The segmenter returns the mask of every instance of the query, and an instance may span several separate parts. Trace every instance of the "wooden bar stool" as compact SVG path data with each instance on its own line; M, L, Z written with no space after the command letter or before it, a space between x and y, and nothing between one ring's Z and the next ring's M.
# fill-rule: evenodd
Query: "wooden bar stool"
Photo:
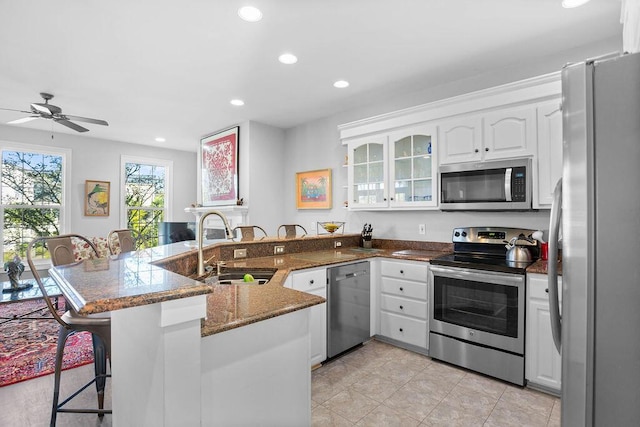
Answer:
M86 316L79 315L74 309L67 305L68 310L61 317L50 299L42 280L33 261L32 256L36 247L46 247L50 253L51 263L55 266L70 264L76 262L74 239L91 249L92 256L99 257L99 252L93 243L85 237L75 234L68 234L52 237L38 237L29 244L27 251L27 261L33 275L43 295L45 301L52 315L60 325L56 353L54 377L54 390L50 426L55 426L58 413L95 413L101 418L107 413L112 413L112 411L104 409L104 391L107 378L111 376L107 374L107 359L111 360L111 336L110 313L106 313ZM94 363L95 377L89 382L60 403L60 380L65 344L69 336L82 331L90 332L92 336L94 356ZM98 400L98 409L67 409L63 407L74 398L93 383L95 382Z

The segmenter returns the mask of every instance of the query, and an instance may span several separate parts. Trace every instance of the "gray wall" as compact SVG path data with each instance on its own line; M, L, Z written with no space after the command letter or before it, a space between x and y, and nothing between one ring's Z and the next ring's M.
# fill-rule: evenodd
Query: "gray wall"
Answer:
M196 201L196 153L197 141L190 143L194 147L192 152L162 149L139 145L92 138L88 136L57 133L46 132L13 125L0 125L0 140L10 142L71 149L71 194L69 211L71 227L69 231L89 236L106 236L109 231L122 227L124 219L120 219L120 161L121 155L134 156L173 161L173 200L168 212L169 219L176 221L194 221L193 215L184 212L184 208ZM109 217L84 217L84 190L85 180L94 180L109 181L111 185L111 210Z
M520 213L467 213L463 212L449 213L437 211L390 212L351 212L342 207L346 196L347 172L342 166L347 150L340 142L337 126L341 124L495 86L541 75L560 70L564 64L620 50L622 44L617 37L599 43L575 48L563 54L540 58L532 58L529 63L516 64L471 78L434 87L425 82L424 90L401 94L377 100L362 95L362 105L358 108L342 112L287 130L285 141L288 161L284 165L284 216L308 228L313 222L328 220L347 221L346 232L359 232L364 223L372 223L374 227L374 237L451 242L451 230L457 226L488 225L499 225L538 229L548 229L548 211ZM295 207L295 172L327 168L333 168L333 208L329 210L298 211ZM426 224L426 235L418 235L418 224Z

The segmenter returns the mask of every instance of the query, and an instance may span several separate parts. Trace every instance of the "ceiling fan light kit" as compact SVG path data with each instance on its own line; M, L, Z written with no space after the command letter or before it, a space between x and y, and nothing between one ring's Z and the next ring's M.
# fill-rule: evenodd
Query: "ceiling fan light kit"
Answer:
M30 116L18 119L8 122L8 124L19 124L31 121L39 118L52 120L57 123L79 132L87 132L89 129L83 127L69 120L72 120L101 125L108 126L108 123L104 120L63 114L61 108L55 105L49 104L49 100L53 99L54 95L43 92L39 95L44 99L44 103L34 103L30 104L30 111L19 110L0 108L2 110L13 111L30 114Z

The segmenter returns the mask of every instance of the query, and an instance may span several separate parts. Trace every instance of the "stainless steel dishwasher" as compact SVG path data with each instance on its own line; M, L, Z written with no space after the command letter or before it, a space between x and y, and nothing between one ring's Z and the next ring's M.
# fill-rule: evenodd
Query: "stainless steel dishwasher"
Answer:
M370 278L369 261L355 263L329 268L327 274L328 279L327 296L327 321L328 325L327 346L327 356L330 358L366 341L370 338Z

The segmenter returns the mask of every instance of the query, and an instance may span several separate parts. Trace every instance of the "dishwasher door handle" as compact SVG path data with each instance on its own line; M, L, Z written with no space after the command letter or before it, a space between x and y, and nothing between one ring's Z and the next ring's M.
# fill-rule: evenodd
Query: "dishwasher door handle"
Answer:
M335 277L334 281L337 282L355 277L370 274L365 270L360 270L362 271L357 271L345 274L345 275Z

